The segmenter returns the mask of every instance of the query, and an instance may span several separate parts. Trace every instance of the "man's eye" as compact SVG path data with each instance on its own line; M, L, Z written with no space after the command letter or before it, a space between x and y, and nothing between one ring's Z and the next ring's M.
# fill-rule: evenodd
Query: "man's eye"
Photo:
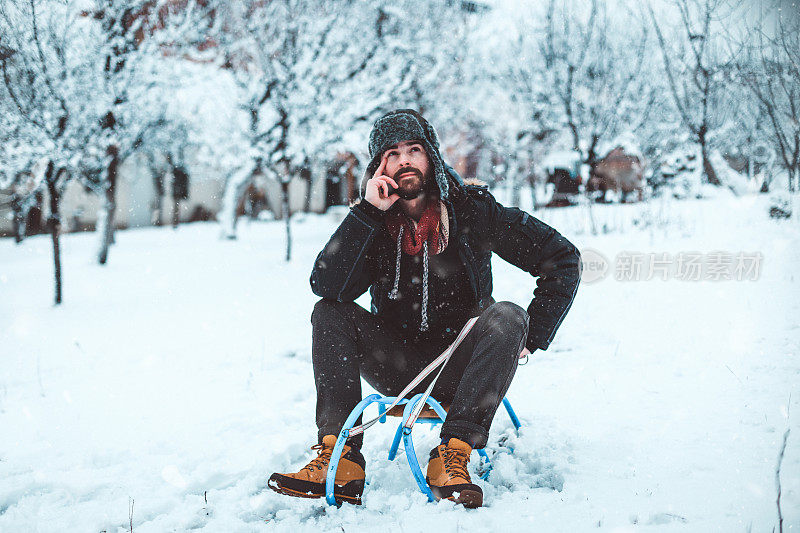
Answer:
M390 157L398 155L396 154L398 153L394 151L387 153L387 157Z
M411 151L418 151L421 149L417 146L415 146L411 148Z

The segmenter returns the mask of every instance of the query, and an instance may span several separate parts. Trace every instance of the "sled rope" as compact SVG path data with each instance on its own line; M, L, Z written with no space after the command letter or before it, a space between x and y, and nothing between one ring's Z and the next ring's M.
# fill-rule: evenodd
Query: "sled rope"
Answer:
M435 370L439 367L439 371L434 379L429 385L423 396L416 405L412 414L407 421L405 427L410 429L418 417L428 398L435 384L439 378L445 366L454 352L472 328L478 319L478 317L472 317L464 326L455 341L439 356L435 359L427 366L398 394L393 403L386 408L387 412L396 406L407 396L409 392ZM360 425L347 430L347 438L352 437L362 433L378 422L385 414L379 414L376 417Z

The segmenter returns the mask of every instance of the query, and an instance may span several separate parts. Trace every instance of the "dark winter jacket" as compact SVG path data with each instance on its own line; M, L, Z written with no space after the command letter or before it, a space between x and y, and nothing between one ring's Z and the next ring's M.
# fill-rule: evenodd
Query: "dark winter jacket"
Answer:
M581 259L577 248L550 226L519 209L500 205L485 186L466 185L455 175L450 181L449 199L444 200L450 215L450 237L448 248L455 246L467 276L470 293L456 298L467 298L473 305L472 317L493 303L491 260L492 252L497 253L501 258L538 278L533 299L527 310L530 317L529 331L526 347L531 350L548 348L557 330L571 306L578 287L581 273ZM352 208L317 258L310 279L312 291L318 296L339 301L353 301L369 289L372 299L371 312L398 324L408 320L407 316L391 316L386 313L390 308L388 296L395 273L395 243L383 222L384 212L363 200ZM436 323L433 316L432 329L441 331L445 326L457 332L463 326L463 322L456 324Z

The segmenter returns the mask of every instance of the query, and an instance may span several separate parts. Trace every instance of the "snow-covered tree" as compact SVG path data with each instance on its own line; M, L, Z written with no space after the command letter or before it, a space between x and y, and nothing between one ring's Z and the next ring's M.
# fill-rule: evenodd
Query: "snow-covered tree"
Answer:
M752 24L741 47L743 51L737 58L737 65L745 86L755 98L760 120L767 138L777 154L780 164L788 174L788 192L797 190L796 180L800 175L800 17L782 12L780 4L776 4ZM769 178L763 184L763 191L769 190Z
M91 174L100 180L96 185L104 198L97 225L99 238L98 263L106 264L115 226L116 196L119 166L139 149L145 137L152 135L157 128L164 128L167 123L163 109L163 96L178 84L173 72L164 67L162 59L166 44L177 37L194 45L193 32L184 33L187 20L192 18L193 2L187 2L171 5L149 0L93 0L81 2L81 15L86 21L83 25L86 38L85 60L92 76L92 91L95 104L95 128L89 132L90 141L98 152L106 154L101 166Z
M167 84L155 67L161 55L155 40L148 46L146 20L158 4L151 0L130 0L123 2L103 0L10 0L0 5L0 33L3 47L1 95L8 121L13 124L12 132L0 151L3 165L13 175L33 172L34 184L30 194L46 189L50 208L48 227L53 237L56 268L56 303L61 301L60 261L58 252L59 216L60 199L67 181L75 179L106 197L104 207L98 217L98 231L101 237L98 259L101 264L107 260L108 246L112 242L117 170L122 161L133 153L142 140L162 119L152 115L148 92L154 86Z
M735 7L727 0L672 0L655 7L648 2L648 11L659 43L664 70L673 104L683 125L700 149L704 176L707 182L716 185L720 183L710 159L710 139L732 116L734 108L728 94L728 85L731 81L732 61L727 44L728 37L725 30L735 13ZM675 24L667 22L676 12L678 20Z
M338 1L322 4L308 0L278 0L267 2L253 1L209 3L207 17L213 17L213 26L209 31L216 46L212 52L219 67L230 71L237 84L237 105L249 120L241 136L246 148L241 164L229 178L224 195L221 219L223 234L230 239L235 237L236 209L241 194L255 176L261 174L281 182L283 215L287 222L287 237L290 233L288 202L289 179L315 161L324 160L347 146L352 147L355 139L363 146L373 119L382 111L405 104L424 109L432 88L441 84L440 75L447 49L448 14L457 9L432 2L394 2ZM409 24L406 14L413 11L415 23ZM287 259L290 254L291 238L287 239ZM442 36L437 44L431 37L435 34Z
M490 182L501 181L511 184L514 191L518 191L524 178L528 176L534 151L546 145L548 136L553 130L543 92L542 78L543 72L537 51L530 55L531 41L536 39L529 24L521 22L517 25L498 18L490 11L464 17L458 46L449 72L444 73L448 81L444 90L435 93L434 118L444 117L436 122L443 125L440 134L446 147L461 155L479 150L478 172L481 178ZM512 205L520 202L518 197L511 200Z
M602 155L597 150L625 132L644 138L659 103L658 96L663 91L646 60L652 53L653 41L649 35L650 27L640 23L641 15L620 3L593 2L581 4L552 0L545 4L529 4L519 12L513 25L484 56L492 59L482 61L490 73L489 80L493 95L486 106L492 109L489 130L506 130L503 134L489 136L498 138L499 152L505 153L508 163L505 174L512 184L512 204L517 197L522 180L549 149L574 150L585 164L594 165Z
M66 183L75 176L73 172L76 141L72 128L73 109L70 105L70 93L85 80L85 71L76 55L77 50L69 44L82 38L74 24L75 18L62 3L45 10L38 1L9 0L0 6L0 32L3 48L0 63L2 74L0 96L7 125L0 134L4 137L0 143L0 164L5 170L5 177L29 174L30 180L28 194L33 195L42 190L47 191L49 203L47 226L52 238L55 282L55 305L62 302L62 285L60 251L60 200Z
M647 27L637 23L635 13L594 0L584 9L578 9L565 2L550 1L546 14L543 39L541 47L546 75L546 86L550 89L551 103L556 109L561 108L563 122L570 134L573 150L581 153L586 164L594 166L602 155L597 152L599 147L622 134L636 131L648 117L654 103L655 87L650 81L646 65L650 44Z

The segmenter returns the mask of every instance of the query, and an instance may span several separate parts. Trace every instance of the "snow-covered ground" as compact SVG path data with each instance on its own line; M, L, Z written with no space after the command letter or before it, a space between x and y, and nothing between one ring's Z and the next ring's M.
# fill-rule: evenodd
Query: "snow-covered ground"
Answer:
M784 531L800 530L800 227L792 221L769 221L763 198L722 199L592 207L596 236L585 206L537 213L588 253L591 248L611 262L606 278L583 285L553 345L520 368L508 394L525 426L516 437L506 414L498 412L489 446L496 467L484 488L486 506L470 512L447 503L429 504L417 490L403 457L390 464L385 458L393 428L382 424L368 432L364 449L369 483L363 507L329 508L320 500L297 500L265 489L270 472L291 470L305 463L315 436L309 317L315 301L307 282L314 257L338 223L335 215L297 217L294 227L295 245L292 263L283 262L284 228L280 222L241 223L238 241L220 241L216 224L183 225L177 230L151 228L119 232L107 267L93 263L94 235L63 236L64 305L53 308L50 240L45 235L16 246L7 238L0 245L0 531L121 531L130 529L130 504L134 531L413 531L772 531L777 524L775 469L785 430L791 428L781 473ZM763 254L757 281L615 280L615 257L622 252L718 252ZM495 297L527 305L534 285L533 278L495 259ZM422 465L437 435L424 426L414 431Z

